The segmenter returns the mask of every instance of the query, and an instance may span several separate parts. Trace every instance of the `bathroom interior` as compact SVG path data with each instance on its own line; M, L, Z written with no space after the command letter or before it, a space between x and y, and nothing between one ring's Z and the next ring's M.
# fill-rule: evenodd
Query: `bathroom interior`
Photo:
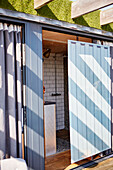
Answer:
M68 40L72 40L79 41L88 42L92 43L92 39L90 38L83 37L67 34L51 31L45 30L44 29L42 33L43 37L43 78L44 100L44 122L45 150L45 157L53 155L57 153L66 152L64 151L70 150L70 135L69 120L69 116L68 95Z

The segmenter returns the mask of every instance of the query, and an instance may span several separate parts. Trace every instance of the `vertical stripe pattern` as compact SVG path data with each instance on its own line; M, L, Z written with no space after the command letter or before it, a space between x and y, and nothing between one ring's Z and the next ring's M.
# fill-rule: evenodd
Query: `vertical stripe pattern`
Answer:
M69 40L68 45L68 66L69 88L69 103L70 125L70 129L71 151L71 161L72 163L101 152L110 148L111 148L111 129L110 125L111 119L110 117L111 113L111 102L110 98L111 94L111 88L110 67L110 63L108 62L110 58L110 47L106 46L97 45L97 44L86 43L74 41Z

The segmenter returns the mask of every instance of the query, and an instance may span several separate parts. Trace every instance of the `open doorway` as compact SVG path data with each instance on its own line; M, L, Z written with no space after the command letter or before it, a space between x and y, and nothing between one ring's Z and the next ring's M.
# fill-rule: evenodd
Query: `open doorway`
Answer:
M56 119L56 153L65 151L66 150L70 149L69 126L69 118L68 99L68 64L67 43L68 39L71 39L76 40L76 36L63 34L54 32L47 31L43 31L43 54L44 60L43 64L44 72L44 82L45 92L44 97L45 103L48 102L48 104L52 104L49 102L54 102L56 107L55 111Z
M70 164L70 135L69 116L68 95L68 40L71 40L87 42L92 42L92 39L88 38L80 37L78 37L74 35L65 34L51 31L43 30L43 71L44 83L43 81L44 89L44 116L45 121L48 121L49 126L50 130L46 133L47 127L45 127L45 155L46 159L49 156L59 154L63 154L67 156L67 154L69 158L68 160L64 166L64 168ZM48 150L47 147L50 146L48 147L52 149L52 151ZM50 116L47 111L52 112ZM49 115L50 119L47 117L47 115ZM49 146L46 145L48 139L48 145ZM49 139L46 138L49 136ZM53 119L51 123L51 119ZM48 105L48 110L47 108ZM52 115L54 114L55 116Z

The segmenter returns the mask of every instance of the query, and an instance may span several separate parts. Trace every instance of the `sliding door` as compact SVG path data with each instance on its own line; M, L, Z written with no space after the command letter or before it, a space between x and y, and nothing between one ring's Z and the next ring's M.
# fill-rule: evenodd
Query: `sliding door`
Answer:
M70 125L70 129L71 151L71 161L72 163L83 159L111 148L111 89L110 66L110 47L106 46L88 43L80 42L73 41L69 40L68 45L68 68L69 90L69 105Z

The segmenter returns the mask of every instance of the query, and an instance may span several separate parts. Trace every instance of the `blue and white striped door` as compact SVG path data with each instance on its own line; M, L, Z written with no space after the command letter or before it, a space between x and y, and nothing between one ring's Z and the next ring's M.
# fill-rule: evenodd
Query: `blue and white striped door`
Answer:
M69 104L70 126L70 131L71 153L71 161L72 163L83 159L111 148L111 95L111 90L110 67L110 47L101 45L68 40L68 68L69 90Z

